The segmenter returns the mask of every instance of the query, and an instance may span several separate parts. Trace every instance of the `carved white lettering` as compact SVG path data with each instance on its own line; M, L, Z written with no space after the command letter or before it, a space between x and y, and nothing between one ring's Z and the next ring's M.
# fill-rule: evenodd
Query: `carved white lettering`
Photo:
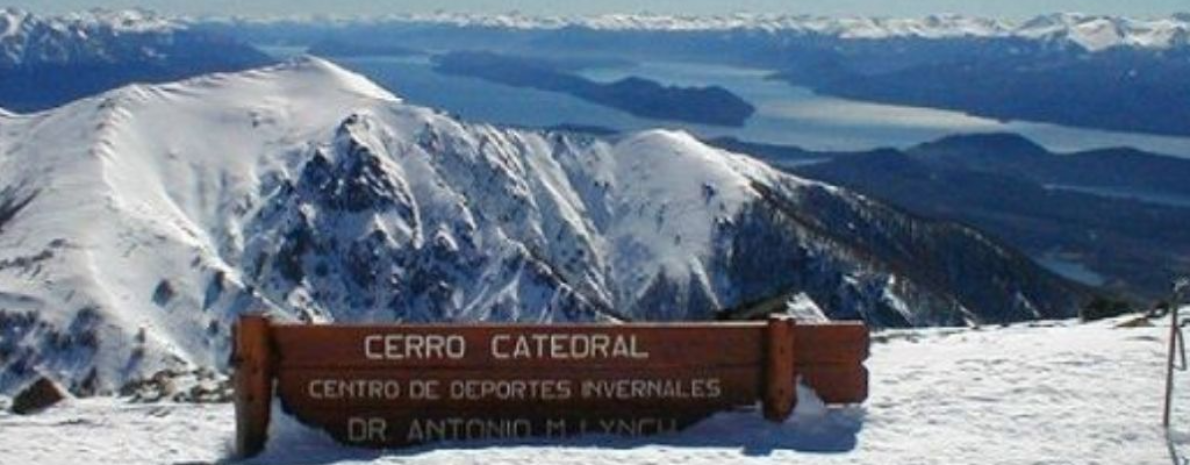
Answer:
M363 341L365 357L370 360L407 360L447 359L454 360L465 358L466 353L466 340L462 335L416 334L374 334L365 336Z
M362 379L343 380L339 379L312 379L307 385L307 395L313 399L323 400L344 399L374 399L391 400L401 398L401 383L396 380Z
M386 441L387 422L382 418L374 418L350 417L347 424L348 436L349 441L356 442L371 442L382 443Z
M556 334L542 333L527 335L501 334L493 335L490 341L490 353L496 360L527 359L583 360L588 359L649 359L649 353L640 346L635 335L581 334Z

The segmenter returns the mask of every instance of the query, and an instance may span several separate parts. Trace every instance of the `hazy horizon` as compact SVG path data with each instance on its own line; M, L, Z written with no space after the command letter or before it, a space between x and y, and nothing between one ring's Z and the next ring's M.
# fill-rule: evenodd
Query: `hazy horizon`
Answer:
M711 0L641 2L624 0L611 0L593 4L564 4L548 0L495 1L489 0L463 0L446 3L427 0L391 2L375 0L342 0L334 2L311 0L263 0L246 4L232 0L193 2L173 0L126 1L55 0L25 0L11 2L7 5L43 14L54 14L98 8L141 8L162 13L204 16L238 16L261 17L330 15L335 16L363 16L376 14L429 13L435 12L493 14L517 12L528 15L551 15L574 16L616 13L639 13L705 15L741 13L806 14L833 16L919 17L931 14L958 14L1014 20L1058 12L1073 12L1140 17L1157 17L1190 10L1184 0L1141 0L1125 3L1108 0L1083 0L976 2L949 0L886 1L874 0L844 0L833 2L794 2L775 0L743 0L727 3Z

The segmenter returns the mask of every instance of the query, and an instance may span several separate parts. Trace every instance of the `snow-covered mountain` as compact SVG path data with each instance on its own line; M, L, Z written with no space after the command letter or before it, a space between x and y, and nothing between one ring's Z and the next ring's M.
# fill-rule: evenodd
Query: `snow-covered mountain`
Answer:
M56 16L39 16L23 10L9 8L0 11L0 107L25 112L45 109L133 82L155 82L170 81L214 71L232 71L261 66L271 61L264 54L247 45L222 36L194 30L185 23L140 10L109 11L99 10Z
M317 24L336 27L396 25L424 25L482 29L539 30L575 29L610 32L727 32L801 36L808 35L845 39L873 40L903 38L936 39L971 38L1016 38L1050 43L1061 46L1072 45L1093 52L1119 47L1157 50L1190 47L1190 14L1182 13L1156 18L1135 18L1075 13L1052 13L1021 21L1006 20L951 14L940 14L917 18L759 14L740 13L729 15L696 16L645 14L612 14L576 17L532 16L517 14L488 14L437 13L373 17L249 19L186 19L196 23L281 24Z
M810 301L832 318L861 318L877 325L903 326L992 322L1073 315L1086 292L1038 268L1022 256L964 227L914 218L841 189L784 174L748 157L708 147L684 133L658 130L610 138L508 129L463 122L435 110L409 105L365 79L315 58L234 74L216 74L165 85L134 85L37 114L0 117L0 392L40 371L63 380L78 393L102 392L163 368L223 365L231 326L239 312L264 310L294 320L385 321L473 321L699 320L725 316L723 311L789 293L803 311Z
M0 67L8 68L20 66L47 63L69 63L114 61L126 58L124 54L153 55L166 36L184 28L181 24L140 11L134 10L115 12L97 10L89 13L55 17L40 17L20 9L8 8L0 11ZM135 36L141 39L139 44L119 43L113 38Z
M108 63L157 59L165 59L175 46L176 35L189 29L185 24L142 10L123 10L119 11L97 10L59 16L39 16L20 9L8 8L0 11L0 69L50 64L67 64Z

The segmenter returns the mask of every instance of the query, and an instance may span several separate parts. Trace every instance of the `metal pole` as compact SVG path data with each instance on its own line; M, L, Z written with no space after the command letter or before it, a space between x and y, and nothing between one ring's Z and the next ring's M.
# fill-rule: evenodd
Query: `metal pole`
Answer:
M1172 304L1169 343L1169 350L1167 364L1167 374L1165 390L1165 400L1162 424L1164 428L1168 429L1170 425L1171 406L1174 376L1173 369L1177 339L1179 337L1178 324L1178 315L1180 303L1175 300Z
M1168 431L1171 421L1172 398L1174 378L1174 369L1175 351L1178 347L1178 343L1182 343L1183 363L1185 366L1184 341L1178 339L1183 337L1179 323L1179 310L1181 305L1188 300L1187 298L1190 294L1190 277L1175 280L1173 284L1173 295L1171 301L1171 311L1169 345L1169 351L1167 363L1167 374L1165 394L1165 400L1162 426Z

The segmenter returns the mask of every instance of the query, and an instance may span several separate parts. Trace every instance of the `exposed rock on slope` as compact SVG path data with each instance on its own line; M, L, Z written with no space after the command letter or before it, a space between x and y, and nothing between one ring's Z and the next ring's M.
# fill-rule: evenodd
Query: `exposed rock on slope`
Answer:
M1083 292L969 229L913 218L837 188L783 174L750 158L705 146L682 132L650 131L612 139L507 129L461 122L433 110L408 105L364 79L316 59L240 73L213 75L169 85L127 87L41 114L3 117L0 132L0 186L11 186L30 200L3 224L0 242L0 390L9 389L41 370L78 392L105 392L164 368L219 367L225 360L230 326L240 312L263 309L294 320L381 321L499 321L693 320L719 317L722 310L785 293L804 293L831 318L863 318L876 325L927 325L1072 316Z

